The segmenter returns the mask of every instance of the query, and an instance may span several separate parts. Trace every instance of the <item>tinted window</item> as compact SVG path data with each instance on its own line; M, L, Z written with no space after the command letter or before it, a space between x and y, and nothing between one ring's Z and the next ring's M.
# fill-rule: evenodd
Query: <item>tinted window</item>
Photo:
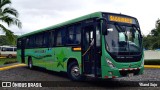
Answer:
M74 42L75 36L74 38L75 34L74 36L75 31L73 26L71 26L67 28L67 40L66 44L74 44Z
M82 43L81 42L81 25L79 24L77 25L76 26L76 39L75 43L78 44Z
M28 39L28 45L27 43L29 49L30 48L36 47L35 46L35 36L30 36Z
M54 31L52 31L49 33L50 37L49 39L51 42L50 41L52 47L53 46L55 45L54 37L55 39Z
M7 52L8 51L13 51L13 48L5 48Z
M16 47L15 49L14 47L14 51L17 51Z
M80 44L81 40L81 30L80 25L73 25L67 28L67 37L66 37L67 39L66 42L67 40L66 44L71 45L75 45Z
M35 38L35 46L38 47L42 47L43 43L43 34L37 34Z
M26 41L26 48L29 48L29 40L31 39L27 38Z
M42 47L46 48L47 47L49 46L49 34L50 33L46 32L44 33L43 34L42 43Z
M60 29L58 32L57 30L57 37L56 44L57 46L61 46L62 44L62 37Z
M21 47L21 39L18 39L17 44L17 48L20 49Z

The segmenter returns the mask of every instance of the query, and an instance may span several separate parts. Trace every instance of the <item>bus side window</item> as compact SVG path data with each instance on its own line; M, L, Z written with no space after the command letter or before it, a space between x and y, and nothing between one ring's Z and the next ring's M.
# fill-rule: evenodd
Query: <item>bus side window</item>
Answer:
M66 36L67 40L66 39L67 42L65 43L69 44L73 44L74 40L74 28L75 27L71 26L67 28L67 38Z
M53 30L50 34L50 36L51 46L54 46L55 42L55 37L54 32Z
M62 44L62 39L61 32L62 31L58 30L57 30L56 34L57 32L56 42L56 46L61 46Z
M49 46L49 38L50 34L49 36L50 33L46 32L44 32L42 36L43 36L42 41L42 47L46 48L47 47Z
M67 40L66 37L66 28L64 26L62 29L61 27L61 31L60 29L61 33L62 41L62 45L65 45Z
M26 48L29 48L29 38L27 38L26 41Z
M19 38L17 44L17 49L21 49L21 40ZM28 45L28 44L27 43L27 45Z
M81 31L80 24L75 24L77 25L73 25L67 28L67 32L65 33L67 33L66 37L67 35L66 39L67 38L66 42L67 40L66 44L71 45L75 45L80 44L81 40Z
M38 34L36 38L36 47L43 47L43 34L41 33L42 34Z
M75 43L78 44L82 43L81 42L81 28L80 24L77 24L76 27L76 32L75 36L76 34L76 39Z
M29 37L28 48L34 48L36 43L35 40L36 34L35 36L31 36Z

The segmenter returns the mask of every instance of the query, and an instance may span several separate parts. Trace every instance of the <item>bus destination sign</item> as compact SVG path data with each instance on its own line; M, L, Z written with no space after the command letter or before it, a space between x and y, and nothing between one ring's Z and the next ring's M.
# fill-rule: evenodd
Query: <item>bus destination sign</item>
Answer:
M124 23L135 24L133 22L134 20L132 18L126 17L121 16L109 15L109 20L111 21Z

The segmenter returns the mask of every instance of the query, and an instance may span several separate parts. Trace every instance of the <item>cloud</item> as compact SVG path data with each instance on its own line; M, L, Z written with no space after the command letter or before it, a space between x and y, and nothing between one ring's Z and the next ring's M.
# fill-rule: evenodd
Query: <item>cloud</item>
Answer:
M16 8L19 11L20 15L20 20L22 21L23 25L23 27L21 31L25 33L29 32L42 28L72 19L77 17L91 13L98 11L103 11L107 12L120 13L136 17L139 21L142 31L143 34L147 35L150 31L150 30L154 28L155 24L155 21L159 18L160 14L158 11L159 1L157 0L132 0L134 1L128 0L12 0L12 6ZM11 27L12 31L17 32L19 32L18 28L14 27Z

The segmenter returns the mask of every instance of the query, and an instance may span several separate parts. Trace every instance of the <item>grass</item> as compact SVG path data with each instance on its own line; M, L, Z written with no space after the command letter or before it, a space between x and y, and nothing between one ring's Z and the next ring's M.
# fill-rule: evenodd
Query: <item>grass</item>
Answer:
M0 66L6 64L14 63L17 62L16 58L0 58Z

